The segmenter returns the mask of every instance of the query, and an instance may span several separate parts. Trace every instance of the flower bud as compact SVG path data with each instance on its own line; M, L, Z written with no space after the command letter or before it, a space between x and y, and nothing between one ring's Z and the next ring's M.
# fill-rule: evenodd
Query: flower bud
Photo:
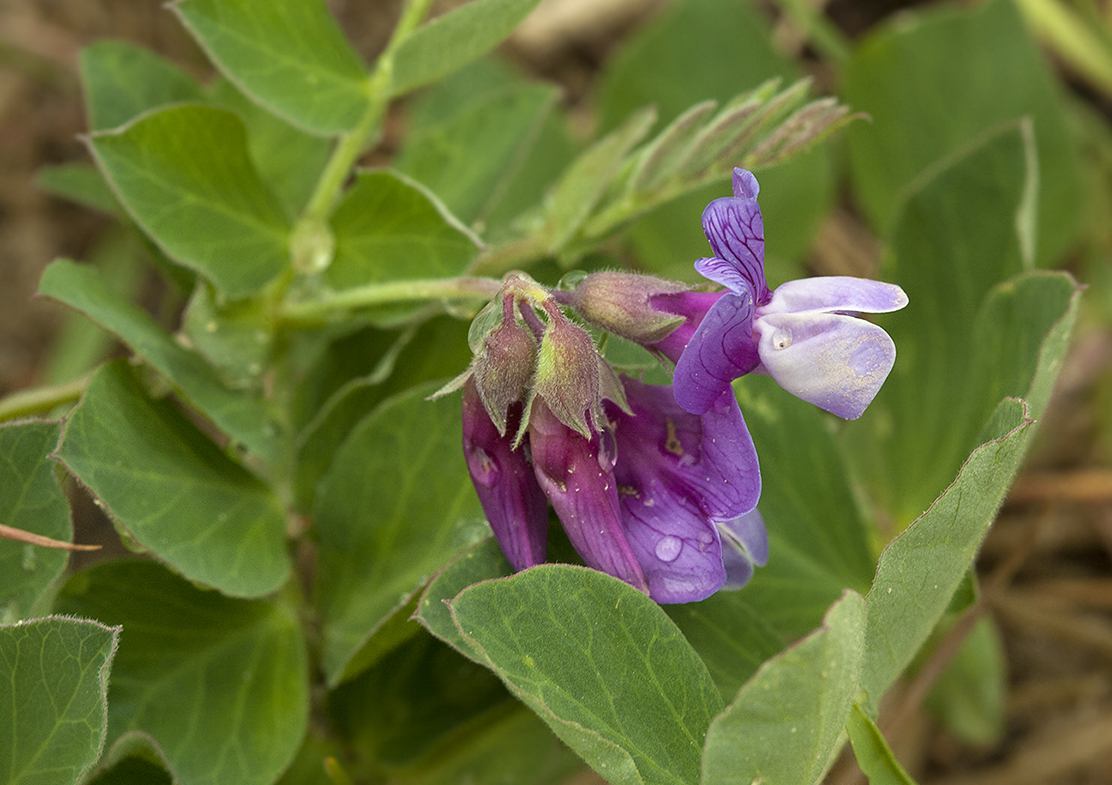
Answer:
M500 434L504 436L507 430L507 412L512 404L526 401L533 377L537 353L536 342L531 332L516 321L513 311L513 296L503 296L503 316L501 324L489 332L484 339L481 351L475 358L472 366L475 384L480 398L487 413Z
M553 302L544 306L549 316L549 323L543 336L537 360L534 393L542 398L558 420L587 439L605 423L600 394L601 386L598 353L590 336L584 329L566 319Z
M590 324L640 344L652 344L662 339L683 323L684 317L654 307L652 300L655 295L685 292L690 288L681 283L645 275L617 272L598 272L586 276L570 294L571 305Z
M467 381L463 387L462 428L464 453L471 478L485 514L501 548L516 571L544 562L548 533L548 502L523 449L514 449L511 438L496 431L486 414L473 382ZM510 411L510 424L516 428L521 406Z
M594 434L589 438L582 438L558 419L542 399L535 402L529 426L529 440L536 478L560 520L573 546L588 565L618 578L646 593L648 588L644 573L624 533L618 487L613 474L613 452L604 448L604 440L609 440L609 433Z

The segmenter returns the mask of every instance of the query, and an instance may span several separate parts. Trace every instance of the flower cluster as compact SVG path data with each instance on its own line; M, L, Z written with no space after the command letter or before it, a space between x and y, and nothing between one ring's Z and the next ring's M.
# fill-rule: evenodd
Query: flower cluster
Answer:
M662 603L689 602L705 598L726 585L743 585L768 554L763 524L754 512L761 488L756 452L735 398L727 393L699 416L677 406L671 386L654 386L617 375L598 353L587 331L565 316L554 295L520 274L508 276L495 303L500 317L480 341L472 367L463 379L463 444L468 467L486 515L507 558L517 571L544 562L550 503L575 548L588 565L622 579Z
M878 392L895 361L894 343L882 329L855 316L904 308L908 300L898 286L845 276L790 281L771 291L764 277L764 240L756 177L738 168L733 177L734 196L713 201L703 213L704 230L715 256L697 260L695 269L726 291L701 293L679 283L632 273L602 272L588 275L570 292L551 292L519 272L507 276L497 297L476 321L473 366L451 387L463 389L463 445L472 481L500 546L516 571L545 561L550 504L583 561L638 588L660 603L696 602L723 588L741 587L768 558L768 538L759 512L760 476L756 452L731 387L732 380L751 372L769 374L787 391L843 418L858 418ZM570 307L588 324L639 343L675 364L673 385L651 385L617 374L599 354L588 332L564 313Z

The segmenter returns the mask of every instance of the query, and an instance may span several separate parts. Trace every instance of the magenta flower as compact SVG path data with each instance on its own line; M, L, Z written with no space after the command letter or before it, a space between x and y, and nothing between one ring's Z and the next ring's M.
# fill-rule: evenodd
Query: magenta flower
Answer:
M652 386L626 378L622 379L632 415L609 406L619 456L614 468L625 536L644 573L652 598L661 603L679 603L705 599L728 583L737 589L751 578L754 563L764 565L769 547L763 524L758 515L743 526L735 523L754 511L760 494L760 474L755 448L733 393L722 394L706 413L697 416L682 410L676 403L671 386Z
M607 573L651 595L650 589L641 565L625 535L616 481L613 474L615 453L611 434L606 430L587 439L560 421L541 398L534 402L529 425L529 446L537 480L552 505L572 544L588 566Z
M575 549L589 566L619 578L664 604L703 600L726 585L739 588L767 558L768 545L763 523L754 510L760 494L760 475L755 448L732 391L723 392L701 415L681 410L671 386L651 386L615 374L599 354L589 334L564 316L555 295L519 275L510 275L499 294L501 319L485 328L470 369L441 391L463 388L463 445L471 478L497 540L515 571L534 566L545 559L549 503L554 509ZM601 273L590 279L568 302L614 331L648 343L667 340L671 332L685 329L689 318L658 309L652 301L657 293L687 296L685 285L641 276Z
M763 220L757 200L759 184L751 172L735 168L733 178L734 196L713 200L703 213L703 228L715 256L698 260L694 266L700 274L728 288L712 304L692 293L658 295L655 302L662 309L687 318L683 325L661 342L660 349L673 358L682 340L685 347L677 360L674 384L677 401L685 410L697 414L708 412L734 379L751 372L768 373L787 391L845 419L859 418L879 390L895 362L895 346L883 328L854 317L861 313L881 313L902 309L908 302L903 290L892 284L850 277L819 277L788 282L770 292L765 279Z
M650 386L623 377L622 382L632 415L609 401L605 406L610 425L588 439L562 422L539 396L532 405L527 432L517 450L509 433L500 435L481 405L471 381L464 386L464 448L471 477L500 546L516 571L544 562L548 499L574 546L587 565L621 579L663 604L703 600L725 586L738 589L767 558L768 546L764 526L754 509L761 489L756 452L733 395L723 395L705 415L692 415L677 407L671 386Z
M512 407L507 428L501 434L485 408L473 380L469 378L463 387L462 429L464 454L472 481L487 519L507 559L516 571L544 562L548 533L548 503L523 449L513 447L514 435L520 422L521 404Z

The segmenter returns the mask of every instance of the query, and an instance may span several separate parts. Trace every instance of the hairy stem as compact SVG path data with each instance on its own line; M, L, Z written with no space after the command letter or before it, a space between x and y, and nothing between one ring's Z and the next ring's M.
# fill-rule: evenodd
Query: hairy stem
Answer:
M278 316L280 321L290 326L306 326L323 323L336 313L386 304L438 300L488 300L496 295L501 285L500 281L488 278L459 277L461 278L407 280L373 284L322 295L309 301L286 303Z
M0 400L0 422L47 413L58 406L75 402L82 396L89 379L88 375L62 384L46 386L19 391Z
M302 217L304 222L318 222L324 220L331 211L351 170L363 152L377 141L386 107L390 98L394 55L398 48L421 22L429 10L432 0L409 0L386 48L379 58L368 82L369 101L367 110L356 127L340 138L319 179Z

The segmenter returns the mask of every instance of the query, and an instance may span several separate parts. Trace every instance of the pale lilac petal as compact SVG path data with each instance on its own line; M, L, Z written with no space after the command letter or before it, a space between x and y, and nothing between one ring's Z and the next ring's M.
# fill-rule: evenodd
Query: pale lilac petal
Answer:
M743 279L751 285L758 303L767 301L769 294L764 273L764 240L763 219L756 199L728 197L712 201L703 212L702 219L704 232L716 257L729 263L734 268L731 273L728 266L710 263L705 258L696 263L696 270L701 274L735 291L739 291L739 280Z
M726 578L722 586L722 590L735 590L745 587L753 576L755 571L754 564L740 552L724 543L723 550L723 564L726 574Z
M747 289L742 292L725 294L712 307L698 327L676 364L673 384L676 399L682 408L694 414L702 414L710 410L723 392L728 389L732 380L752 370L761 361L752 337L754 311L752 293Z
M623 580L641 591L649 591L645 576L622 529L622 518L611 456L600 450L600 438L597 433L589 441L559 421L541 398L534 401L530 416L529 429L530 448L536 478L560 520L573 546L589 566Z
M846 276L808 278L790 281L777 287L768 303L759 307L758 315L810 311L834 312L847 314L864 313L883 313L901 309L907 305L909 299L899 286L878 281Z
M479 397L473 380L469 380L463 390L463 447L469 472L486 517L505 556L515 570L521 570L544 562L548 532L548 502L522 449L513 449L512 443L520 417L520 406L510 410L509 427L505 435L501 435L487 414Z
M742 551L748 559L758 566L766 566L769 555L769 542L766 528L763 517L755 507L754 509L739 517L719 524L719 528L725 542L730 542Z
M723 560L727 576L723 589L740 589L751 579L755 566L763 566L767 563L769 552L769 542L763 518L756 508L741 517L719 524L719 529L723 543Z
M761 364L780 386L798 397L846 419L855 419L862 414L879 390L894 364L896 347L885 331L874 324L849 316L833 313L806 312L770 314L757 320L754 327L759 333L759 349Z

